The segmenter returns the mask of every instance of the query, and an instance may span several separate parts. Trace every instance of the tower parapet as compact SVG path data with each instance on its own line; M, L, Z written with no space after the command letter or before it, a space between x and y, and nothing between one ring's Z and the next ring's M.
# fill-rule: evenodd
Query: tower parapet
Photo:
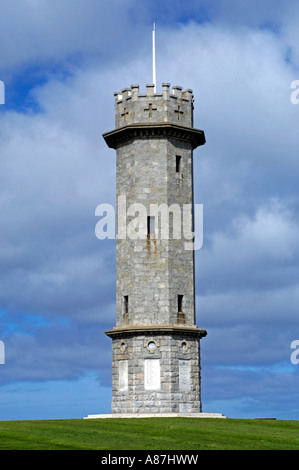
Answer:
M166 123L166 122L183 126L193 126L193 104L194 98L192 90L188 89L184 90L179 86L173 86L171 91L169 83L162 83L162 93L154 93L154 84L150 84L146 85L146 94L139 94L139 85L133 85L129 88L125 88L120 92L115 92L115 127L118 128L136 123Z
M125 88L120 92L115 92L115 129L103 135L108 146L115 149L120 145L136 138L165 137L174 138L181 141L190 142L193 149L205 143L205 136L203 131L193 127L193 107L194 97L191 89L184 90L179 86L173 86L170 92L170 83L162 83L162 93L155 93L153 84L146 85L146 94L139 94L139 85L133 85L129 88Z

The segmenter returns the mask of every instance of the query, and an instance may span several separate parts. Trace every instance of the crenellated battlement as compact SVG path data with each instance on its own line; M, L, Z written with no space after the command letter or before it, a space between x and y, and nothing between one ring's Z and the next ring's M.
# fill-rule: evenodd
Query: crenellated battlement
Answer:
M166 123L166 122L183 126L193 127L193 106L194 98L192 90L188 89L184 90L179 86L173 86L170 91L170 83L162 83L162 93L154 93L154 84L146 84L146 94L139 94L139 85L134 84L129 88L125 88L120 92L115 92L115 126L118 128L134 124L159 123Z

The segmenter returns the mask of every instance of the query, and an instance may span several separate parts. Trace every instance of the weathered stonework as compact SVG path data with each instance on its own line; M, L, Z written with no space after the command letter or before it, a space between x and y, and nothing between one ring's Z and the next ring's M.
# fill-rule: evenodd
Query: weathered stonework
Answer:
M161 237L162 217L160 211L153 213L153 208L167 207L174 210L180 209L183 218L183 205L193 208L193 149L205 143L204 131L193 128L193 94L191 90L183 91L181 87L173 87L171 94L169 84L162 84L162 94L154 94L154 85L147 85L145 95L140 95L138 86L134 85L120 93L115 93L115 130L104 134L108 146L117 150L117 203L123 202L126 212L132 204L142 204L148 216L155 217L155 226L138 239L138 234L133 238L122 232L117 238L117 279L116 326L105 333L112 338L112 386L113 392L112 413L140 413L201 412L200 383L200 338L206 335L206 331L198 328L195 323L194 250L186 249L182 218L181 224L173 223L171 215L168 221L169 237ZM138 214L135 210L128 217L128 222L133 222Z

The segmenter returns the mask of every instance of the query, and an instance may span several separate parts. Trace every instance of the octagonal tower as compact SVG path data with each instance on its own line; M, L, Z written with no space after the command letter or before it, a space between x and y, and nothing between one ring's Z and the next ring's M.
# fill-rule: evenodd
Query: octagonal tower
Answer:
M153 84L146 85L146 94L139 94L139 85L134 85L115 94L115 130L105 133L103 137L110 148L116 149L117 163L117 275L116 326L105 333L112 338L112 413L142 413L201 412L200 341L207 333L196 326L195 311L194 250L190 236L186 237L187 220L191 223L188 234L193 231L193 150L205 143L204 131L193 128L193 91L176 86L170 92L170 84L162 83L162 93L155 93Z

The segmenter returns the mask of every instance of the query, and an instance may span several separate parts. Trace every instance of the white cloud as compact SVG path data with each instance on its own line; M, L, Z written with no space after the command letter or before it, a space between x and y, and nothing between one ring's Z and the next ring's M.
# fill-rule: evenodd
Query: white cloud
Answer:
M262 265L267 266L270 262L271 265L289 260L296 260L298 257L298 245L299 227L293 214L288 207L285 207L276 201L270 201L270 203L260 207L252 218L247 215L239 217L232 221L231 229L229 233L221 232L214 232L211 236L211 246L212 256L219 266L222 261L226 262L228 267L231 263L238 264L240 271L246 266ZM206 256L209 256L210 252L206 251Z
M2 67L9 68L32 63L49 61L58 62L80 56L89 55L99 55L107 59L109 55L113 56L115 50L121 42L121 38L126 34L126 40L130 42L130 32L134 30L128 26L131 24L130 17L127 13L131 6L135 4L135 0L129 0L125 2L117 0L71 0L54 0L50 1L44 0L17 0L13 3L8 0L2 0L1 6L3 14L0 19L0 54ZM104 38L105 33L110 38L106 42ZM113 29L113 35L109 34Z
M294 220L294 215L287 209L276 203L273 203L260 208L253 218L246 217L234 219L231 230L224 232L214 232L211 236L209 245L201 250L197 257L199 321L215 326L219 324L229 327L233 325L250 324L279 326L283 320L285 326L296 325L298 313L297 309L299 298L298 272L299 260L298 246L299 226Z
M73 319L84 321L102 321L114 297L114 252L112 244L97 241L94 230L96 225L95 208L101 202L113 203L115 198L115 157L106 147L101 135L106 128L107 114L95 99L98 84L101 91L101 77L97 71L88 73L78 72L78 77L68 83L51 82L36 91L36 96L44 110L41 114L22 114L15 112L7 112L1 116L1 158L2 164L0 199L2 217L1 246L1 282L0 295L2 308L53 316L71 315ZM107 281L111 281L107 291ZM97 307L102 300L101 308ZM107 99L104 95L103 102Z

